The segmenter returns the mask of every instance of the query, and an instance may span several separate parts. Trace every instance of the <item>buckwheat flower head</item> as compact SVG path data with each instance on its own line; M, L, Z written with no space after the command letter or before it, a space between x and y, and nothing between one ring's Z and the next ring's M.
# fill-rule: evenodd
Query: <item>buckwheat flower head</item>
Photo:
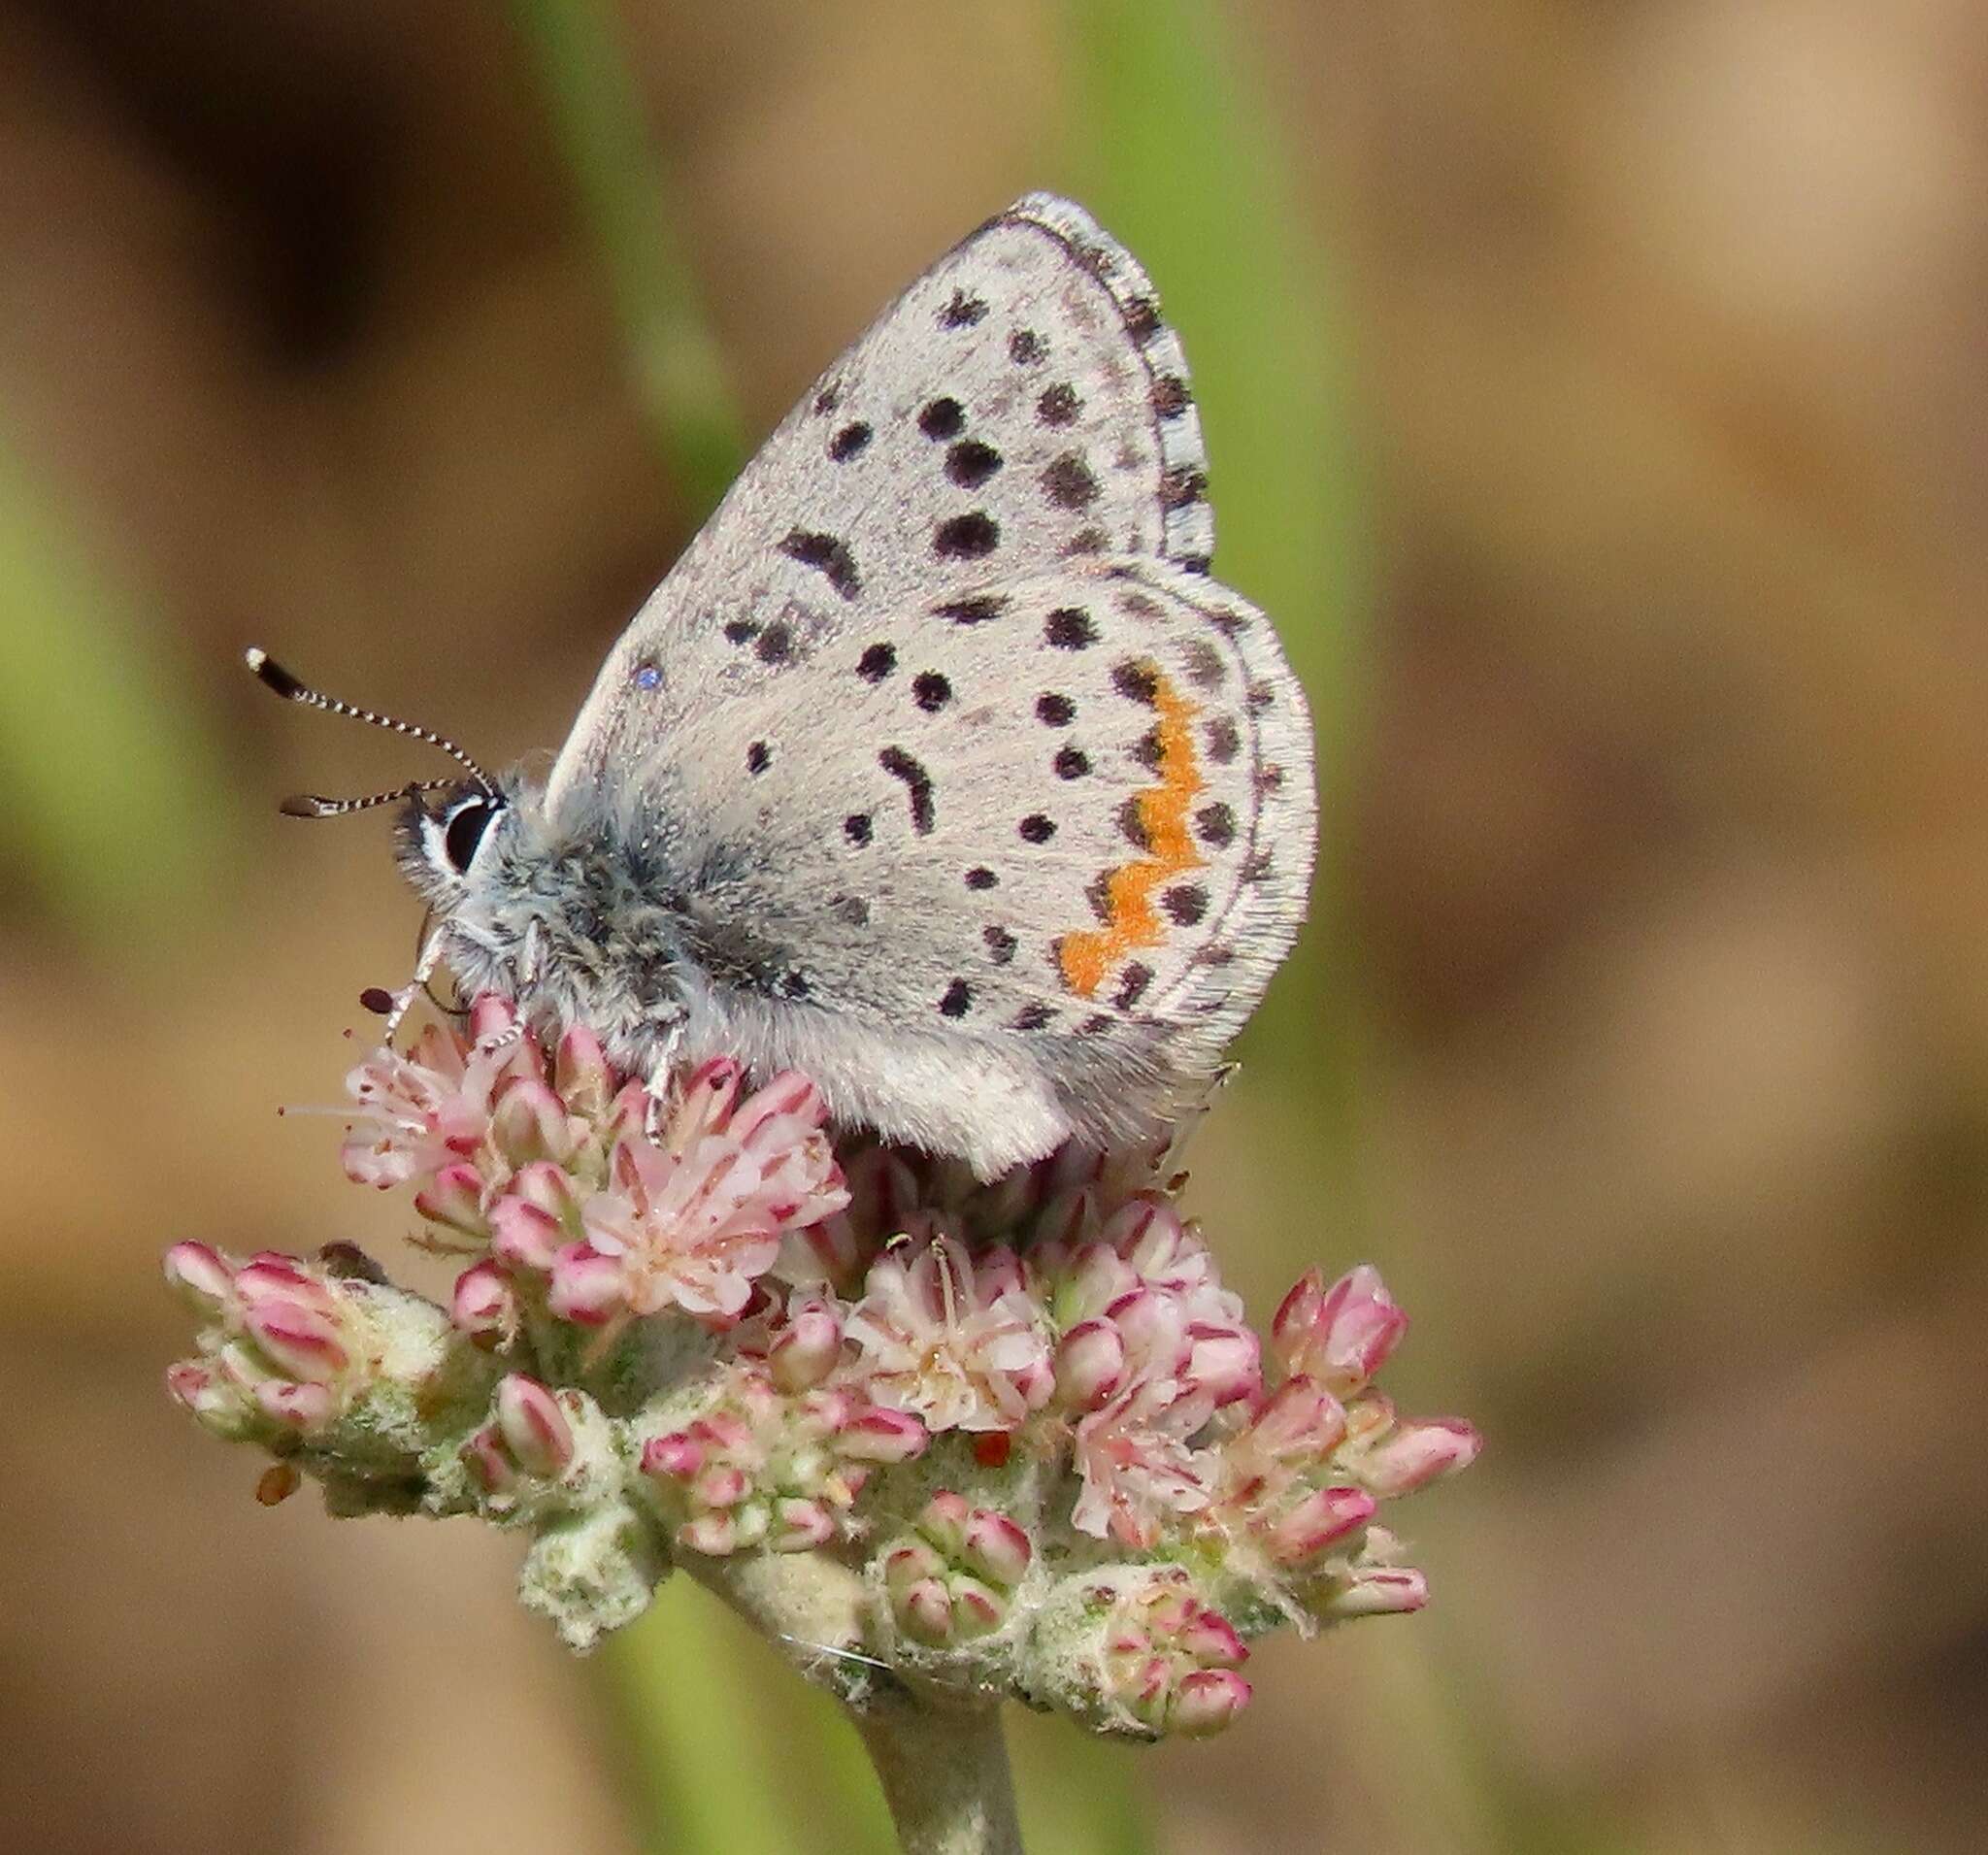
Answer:
M332 1513L468 1514L521 1538L520 1598L579 1649L638 1616L674 1566L712 1587L867 1721L917 1702L975 1715L1003 1696L1061 1711L1090 1731L1146 1739L1225 1731L1249 1705L1248 1640L1420 1608L1430 1593L1381 1511L1472 1461L1479 1439L1459 1419L1405 1416L1375 1383L1408 1325L1375 1269L1306 1273L1259 1338L1200 1228L1180 1214L1161 1153L1064 1150L997 1180L834 1128L813 1082L792 1072L756 1077L729 1058L646 1080L616 1072L585 1025L543 1036L501 999L481 999L460 1028L429 1025L403 1051L378 1050L352 1069L344 1170L355 1183L408 1191L423 1246L459 1259L445 1307L400 1289L348 1244L308 1259L175 1244L165 1274L199 1321L192 1354L168 1372L169 1391L210 1432L273 1455L259 1499L315 1479Z

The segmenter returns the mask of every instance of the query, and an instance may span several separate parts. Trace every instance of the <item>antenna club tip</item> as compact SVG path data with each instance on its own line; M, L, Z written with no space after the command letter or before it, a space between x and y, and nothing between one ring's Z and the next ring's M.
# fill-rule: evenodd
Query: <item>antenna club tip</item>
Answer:
M316 818L324 816L330 809L324 800L310 794L294 794L286 797L281 801L278 809L282 815L300 818Z
M289 699L297 699L306 693L305 686L259 647L251 646L245 651L245 661L254 676L276 693Z

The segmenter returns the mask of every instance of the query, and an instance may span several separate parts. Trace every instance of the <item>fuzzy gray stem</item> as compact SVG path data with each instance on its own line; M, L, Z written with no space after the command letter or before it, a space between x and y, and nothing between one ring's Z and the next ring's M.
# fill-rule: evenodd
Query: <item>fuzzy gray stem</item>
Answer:
M921 1700L892 1697L851 1715L875 1767L905 1855L1023 1855L998 1704L953 1708Z
M947 1697L911 1690L890 1671L878 1680L878 1667L862 1647L865 1592L855 1572L824 1554L765 1554L710 1559L685 1553L680 1565L766 1636L808 1677L828 1688L844 1702L876 1770L905 1855L1023 1855L998 1703L951 1704Z

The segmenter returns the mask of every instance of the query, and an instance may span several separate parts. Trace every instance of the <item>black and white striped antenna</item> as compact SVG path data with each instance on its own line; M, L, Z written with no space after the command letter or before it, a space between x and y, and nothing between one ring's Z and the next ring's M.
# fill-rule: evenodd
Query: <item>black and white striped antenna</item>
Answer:
M493 800L499 795L496 783L459 745L433 730L353 705L315 690L288 672L259 647L249 646L244 655L248 668L265 686L285 699L416 739L445 752L466 770L477 786ZM412 792L437 789L456 783L451 780L425 780L359 798L333 800L304 793L284 800L280 809L287 815L306 817L335 816L390 803Z

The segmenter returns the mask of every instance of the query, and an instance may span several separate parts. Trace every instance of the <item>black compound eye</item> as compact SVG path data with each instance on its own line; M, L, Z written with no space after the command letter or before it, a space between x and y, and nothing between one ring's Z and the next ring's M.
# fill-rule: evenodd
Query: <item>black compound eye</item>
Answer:
M449 816L444 832L444 851L448 863L458 875L466 873L487 829L501 808L487 800L479 798L463 801Z

